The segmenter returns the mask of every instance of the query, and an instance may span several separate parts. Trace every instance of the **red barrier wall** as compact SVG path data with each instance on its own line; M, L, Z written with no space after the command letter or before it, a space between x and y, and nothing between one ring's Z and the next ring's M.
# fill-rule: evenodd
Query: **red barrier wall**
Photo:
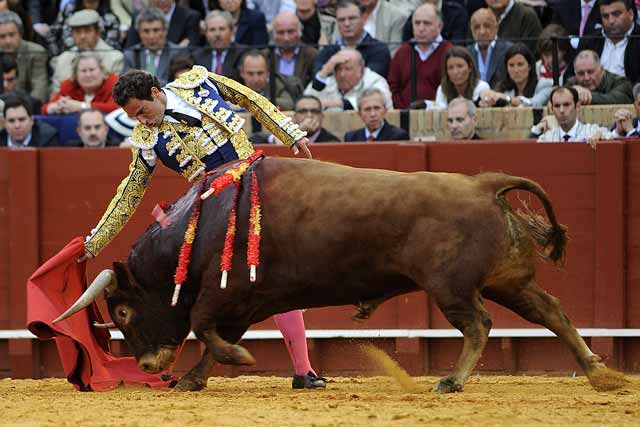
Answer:
M539 283L551 293L559 297L568 315L578 327L640 328L639 251L636 237L640 237L640 207L634 197L640 175L640 144L615 142L600 144L595 151L582 144L537 144L529 142L475 142L471 143L405 144L325 144L312 146L315 158L354 166L407 171L457 172L471 174L486 171L501 172L528 177L540 183L550 195L560 221L569 227L570 237L566 268L560 271L547 264L540 264ZM64 149L41 150L0 150L0 329L24 329L26 312L24 286L30 273L74 237L85 234L95 225L127 170L131 152L119 149ZM336 307L310 310L304 315L308 329L443 328L451 327L425 294L415 293L388 301L363 325L349 321L354 307ZM577 369L569 353L556 339L491 339L478 368L484 371L540 371L567 372ZM152 220L148 213L159 200L171 201L184 192L189 184L172 172L159 165L140 208L125 230L88 268L91 277L117 259L125 259L130 246ZM403 365L415 373L447 371L457 358L461 343L458 339L402 339L378 340L380 346L394 352ZM24 340L0 341L0 376L29 377L60 375L61 371L53 343ZM324 372L339 373L364 372L368 369L345 340L309 340L313 364ZM589 341L594 349L607 357L610 365L638 371L639 339L594 338ZM252 372L289 372L289 361L281 340L246 342L260 363ZM535 327L502 308L487 302L496 328ZM187 369L200 351L196 342L189 344L178 368ZM266 146L267 154L291 156L286 147ZM236 374L247 370L219 367L219 374ZM255 329L275 329L272 320L255 325ZM115 351L126 352L125 344L115 343ZM519 202L515 195L510 199L516 206ZM538 200L532 199L532 206L539 208Z

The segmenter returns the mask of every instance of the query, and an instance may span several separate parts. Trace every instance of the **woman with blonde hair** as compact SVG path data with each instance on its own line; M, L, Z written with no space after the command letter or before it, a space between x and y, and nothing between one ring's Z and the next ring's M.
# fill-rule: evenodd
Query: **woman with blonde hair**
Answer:
M72 60L72 78L62 81L59 90L41 110L42 115L53 114L67 114L76 113L86 108L95 108L106 114L118 108L112 97L112 91L119 77L114 73L104 70L99 56L92 52L82 52Z

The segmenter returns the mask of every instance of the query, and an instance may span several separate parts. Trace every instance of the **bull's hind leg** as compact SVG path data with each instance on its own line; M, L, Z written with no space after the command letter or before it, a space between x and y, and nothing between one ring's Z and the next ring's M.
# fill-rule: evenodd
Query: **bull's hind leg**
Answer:
M491 320L489 314L484 307L479 293L475 291L468 297L456 297L449 295L445 298L438 295L434 295L440 309L451 324L463 333L464 339L462 352L452 374L442 379L433 387L433 391L444 393L462 391L465 383L476 365L483 351L488 339L488 335L491 328Z
M601 362L601 358L590 350L562 309L558 299L547 293L532 280L523 286L512 286L488 287L482 290L483 296L500 304L510 309L532 323L540 324L553 332L567 345L586 374L593 387L597 389L602 388L600 383L593 378L606 372L606 366Z

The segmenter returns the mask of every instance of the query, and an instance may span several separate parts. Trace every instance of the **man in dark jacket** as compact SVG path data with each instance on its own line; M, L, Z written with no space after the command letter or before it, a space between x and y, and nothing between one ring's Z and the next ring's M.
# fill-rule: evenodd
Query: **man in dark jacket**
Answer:
M630 137L635 138L640 138L640 83L637 83L633 88L634 104L636 117L634 119L632 112L625 108L623 108L615 112L615 122L612 133L614 138Z
M385 119L387 111L384 96L380 90L375 88L364 90L358 101L359 114L366 127L345 133L345 142L358 142L365 141L369 142L382 141L388 141L409 140L409 135L405 130L387 123Z
M491 88L495 89L500 81L505 77L506 73L504 61L507 50L512 46L511 42L497 38L498 27L498 23L497 19L491 10L487 8L481 8L476 11L471 18L471 32L476 43L468 47L468 49L480 74L480 79L490 84Z
M635 23L635 12L633 0L599 0L599 7L602 20L602 31L597 30L589 35L593 37L582 39L579 47L580 51L587 49L597 52L601 59L602 64L606 70L619 75L625 76L632 83L640 82L640 28Z
M522 42L526 44L532 52L536 53L537 38L542 30L541 23L535 11L531 8L513 0L486 0L488 7L493 11L497 18L499 23L498 37L503 39L514 40L523 39Z
M385 44L374 38L364 30L364 21L358 4L352 0L342 0L337 4L336 15L336 19L340 35L336 44L329 45L321 49L315 61L314 68L314 74L318 72L329 59L345 47L349 47L357 49L361 54L367 67L382 76L386 78L391 60L389 49Z
M51 126L43 122L34 121L33 114L29 101L20 96L16 96L5 100L3 111L5 119L5 129L0 130L0 147L49 147L58 145L58 139L57 130Z
M577 91L579 95L581 105L610 104L627 104L633 102L632 95L632 87L628 80L604 69L596 52L589 50L584 50L579 53L574 60L575 76L567 81L567 84L574 87Z
M240 78L238 63L242 55L247 49L233 41L234 33L234 26L233 19L230 13L225 11L215 10L210 12L205 19L205 35L207 42L207 46L197 49L193 55L197 65L201 65L213 72L233 79L239 82Z
M169 17L167 38L170 42L184 46L198 46L200 38L200 17L199 13L189 8L184 7L172 0L158 1L160 0L150 0L148 5L158 8L164 13L165 17ZM128 32L126 40L126 47L130 47L140 42L140 37L133 25ZM131 19L135 22L136 16Z

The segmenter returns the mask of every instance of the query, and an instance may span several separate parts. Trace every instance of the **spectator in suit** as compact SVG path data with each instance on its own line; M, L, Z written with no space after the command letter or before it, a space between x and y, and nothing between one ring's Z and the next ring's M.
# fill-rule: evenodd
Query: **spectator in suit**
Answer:
M336 20L338 25L339 35L335 44L329 45L321 49L316 59L314 66L314 73L319 72L322 67L337 53L343 48L348 47L357 49L361 54L368 68L382 76L387 76L390 60L390 55L389 50L385 44L374 38L370 34L364 30L364 24L361 11L357 3L353 0L340 0L336 7Z
M269 41L265 16L262 12L248 8L245 0L213 0L211 3L212 9L221 9L227 11L232 15L235 26L235 40L237 44L261 48L265 47Z
M602 139L611 139L611 134L607 129L594 124L586 124L578 120L578 115L581 107L577 91L571 87L557 87L552 91L550 99L552 112L559 126L551 129L537 125L532 128L532 133L540 135L537 142L586 142L595 148L595 142Z
M109 138L109 128L106 123L102 112L96 109L90 108L80 111L78 118L77 132L80 139L76 141L70 141L67 146L91 148L118 147L120 142Z
M124 66L124 58L122 52L113 49L100 38L99 22L100 19L98 14L95 10L85 9L74 13L67 21L67 24L71 26L75 46L71 49L64 52L60 55L51 59L50 63L51 67L54 71L49 89L52 96L60 89L61 82L71 77L72 62L77 56L79 51L94 51L100 58L104 68L118 74L122 73Z
M18 68L16 62L12 57L7 55L2 57L1 64L3 87L0 97L3 100L15 96L20 96L28 100L32 108L32 111L40 111L42 104L40 100L28 94L23 92L18 89Z
M195 11L175 3L175 0L149 0L149 6L159 9L164 15L168 30L167 35L168 40L183 47L188 46L198 46L200 39L200 15ZM133 26L128 31L125 47L130 47L140 43L140 36ZM131 19L136 23L136 16Z
M485 92L490 90L488 83L480 80L478 71L467 49L459 46L455 46L448 50L444 57L441 83L437 90L435 102L435 108L440 109L446 109L450 101L460 96L469 99L475 103L478 103L480 98Z
M499 82L503 80L506 74L506 70L504 67L504 58L507 51L513 44L509 41L497 38L498 28L498 22L494 13L489 8L480 8L471 16L471 32L476 43L468 47L472 57L479 71L480 79L487 82L492 88L496 88Z
M21 18L13 12L4 12L0 14L0 48L5 55L15 59L17 66L17 72L18 78L17 85L17 89L34 97L43 102L48 98L47 87L49 83L48 79L47 66L48 55L46 50L38 44L24 40L23 38L24 28Z
M442 18L435 6L429 3L419 6L412 17L416 44L413 48L410 44L404 44L396 53L391 63L388 79L389 85L392 92L394 108L403 109L409 108L412 102L416 103L414 107L419 104L424 109L424 100L434 100L437 88L441 80L442 63L445 53L453 46L450 42L444 41L440 33L442 26ZM416 71L416 100L411 99L411 54L415 57Z
M543 29L538 42L538 50L541 59L536 62L536 71L539 78L546 78L553 79L553 57L554 43L553 38L557 39L557 52L559 76L559 85L563 85L565 81L565 75L575 54L568 39L568 34L564 28L556 24L551 24Z
M323 127L323 118L322 103L317 97L310 95L303 95L297 100L295 107L295 113L293 119L295 123L299 124L301 130L305 131L310 142L320 143L325 142L339 142L341 140Z
M476 133L475 129L477 125L476 108L475 104L471 101L463 97L459 97L452 100L448 106L447 125L450 136L452 140L477 140L481 139Z
M444 0L421 0L423 4L429 3L434 5L442 16L443 26L441 33L444 39L460 45L468 38L469 26L469 14L463 5L456 1ZM406 41L411 40L414 36L412 24L412 13L404 23L403 32L402 40Z
M3 113L5 120L5 128L0 131L0 147L49 147L58 145L58 135L56 129L44 122L34 121L33 113L29 101L19 96L8 98L4 103Z
M364 60L358 50L351 48L344 48L334 55L330 59L315 76L304 92L305 95L314 95L320 99L325 110L336 111L354 110L357 105L357 101L364 90L371 88L378 88L385 96L385 105L388 110L393 108L388 82L380 75L365 66Z
M612 136L615 138L628 137L632 137L636 138L640 137L640 83L637 83L633 88L633 92L635 112L635 118L633 118L633 114L627 109L620 109L615 112L615 123L613 129Z
M275 56L275 66L278 73L284 76L292 76L298 78L302 83L304 87L310 82L313 76L313 63L318 53L316 48L309 46L303 46L301 38L302 34L302 26L296 15L291 12L287 11L279 14L273 19L273 37L276 47L273 53ZM267 57L271 54L270 50L266 50L262 53Z
M514 0L486 0L488 7L493 11L497 18L499 24L498 37L504 39L515 41L522 38L528 40L521 40L530 48L531 52L535 52L537 39L542 30L542 25L535 11L529 7L517 2Z
M496 90L488 90L482 94L479 105L483 107L545 107L553 87L553 80L546 78L538 78L535 68L535 58L527 46L522 43L517 43L510 47L504 58L504 62L507 72L505 77L498 85Z
M121 49L120 36L120 24L118 18L111 11L109 5L109 0L74 0L76 1L67 2L59 13L46 38L49 51L52 56L57 55L66 50L71 49L74 45L74 40L71 33L71 29L66 22L75 12L86 9L97 11L100 17L100 37L109 45L115 49Z
M551 23L559 25L565 29L569 35L580 37L584 35L589 34L601 29L601 21L600 10L598 6L598 0L547 0L548 5L553 11L552 19ZM577 48L577 39L574 48Z
M103 66L99 56L92 52L82 52L72 61L72 78L62 82L59 92L53 96L49 102L43 106L41 111L42 115L53 114L67 114L76 113L87 108L95 108L103 112L108 113L118 108L112 97L112 90L118 80L118 75L108 72Z
M602 20L602 31L597 31L589 35L601 37L582 39L579 47L580 51L588 49L597 52L605 69L617 75L624 76L633 83L640 81L640 33L640 28L635 23L634 7L633 0L599 0L599 7Z
M323 121L322 102L316 97L311 95L302 95L295 104L295 113L292 120L299 125L301 130L307 133L308 140L313 143L334 142L340 142L340 139L322 127ZM250 137L250 141L255 144L280 143L272 134L264 132L257 132Z
M345 142L353 142L366 141L370 142L381 141L386 141L409 140L409 135L405 130L389 124L385 119L387 111L385 104L385 96L379 89L371 88L363 91L358 100L358 107L359 115L366 127L345 133Z
M240 74L243 82L247 87L269 99L273 99L275 104L280 110L287 111L294 109L295 101L302 95L303 87L301 83L296 77L290 76L283 76L276 72L271 76L268 63L265 57L256 49L246 52L239 61ZM272 97L271 90L271 86L269 81L272 76L275 80L275 93Z
M197 65L201 65L213 72L236 80L240 80L238 65L239 60L247 48L239 45L234 41L233 18L229 12L217 10L212 10L205 19L205 34L207 42L207 46L197 49L194 53L194 58Z
M387 44L392 56L397 50L402 42L402 32L403 26L409 14L409 10L397 8L387 1L381 0L360 0L359 3L363 12L364 30L374 38Z
M328 45L336 28L336 22L334 17L319 13L317 6L317 0L295 0L296 6L296 13L303 27L302 34L302 42L307 45L311 45L316 47Z
M178 45L171 42L167 41L167 31L164 15L159 9L153 8L149 8L142 11L137 15L135 23L135 28L141 39L141 43L136 44L128 48L124 51L125 63L125 71L133 68L137 69L141 69L149 72L157 77L161 85L167 84L169 80L169 65L172 58L181 52L182 48Z
M574 67L576 75L568 80L567 84L571 86L578 92L581 105L625 104L633 102L632 91L632 85L628 80L604 69L596 52L589 50L584 50L577 55L574 61Z

